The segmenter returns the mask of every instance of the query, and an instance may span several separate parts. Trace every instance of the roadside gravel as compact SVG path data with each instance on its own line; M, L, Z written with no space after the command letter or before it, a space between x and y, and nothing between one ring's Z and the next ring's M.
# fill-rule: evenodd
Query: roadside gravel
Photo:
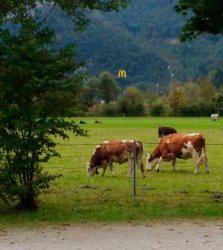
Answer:
M73 225L69 224L65 224L57 226L43 228L25 229L27 228L4 229L0 227L0 250L62 250L136 250L167 250L171 249L178 250L223 250L223 220L217 221L187 221L165 222L154 222L146 224L137 224L127 223L123 224L95 223L89 223Z

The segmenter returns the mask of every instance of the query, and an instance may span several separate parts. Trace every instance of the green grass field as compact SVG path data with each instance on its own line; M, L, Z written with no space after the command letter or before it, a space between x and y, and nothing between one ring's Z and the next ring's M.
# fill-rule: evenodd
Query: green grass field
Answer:
M59 141L58 149L62 157L52 159L45 167L46 171L63 174L62 178L58 179L48 192L40 196L40 208L37 212L27 213L17 213L12 209L8 209L4 204L0 203L0 223L6 225L69 223L91 221L149 221L155 219L190 218L218 218L223 216L223 156L222 152L223 146L223 120L214 122L207 118L154 118L96 118L104 123L95 125L95 118L74 118L79 123L80 119L88 121L82 126L89 131L90 137L76 137L72 135L69 141ZM116 177L111 177L110 169L107 169L105 177L97 176L88 178L86 174L86 163L90 158L95 146L105 140L112 139L133 139L142 140L144 147L143 161L145 162L146 154L154 149L158 142L157 129L159 125L171 126L182 132L200 132L206 137L206 147L210 170L210 174L206 174L202 166L198 175L193 174L194 168L192 160L177 160L176 172L172 172L171 163L162 163L160 172L146 172L146 179L142 178L137 168L137 196L133 200L133 180L127 176L128 166L115 164Z

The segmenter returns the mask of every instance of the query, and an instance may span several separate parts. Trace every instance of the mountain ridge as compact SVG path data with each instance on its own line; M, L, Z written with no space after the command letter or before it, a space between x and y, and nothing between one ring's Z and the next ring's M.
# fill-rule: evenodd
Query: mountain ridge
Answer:
M177 41L180 31L185 19L172 9L178 0L141 0L139 1L133 1L127 8L118 12L104 13L98 11L94 11L87 13L90 23L86 30L81 33L77 33L71 32L71 25L66 19L60 18L64 26L64 30L58 30L57 33L61 34L58 42L63 43L64 40L76 44L79 52L80 60L85 61L89 71L89 75L97 75L104 71L110 71L115 77L120 68L124 68L127 72L126 86L133 84L145 88L153 87L158 83L165 89L172 81L176 80L184 82L188 82L200 77L205 76L211 71L223 64L223 38L220 36L203 36L193 41L182 44Z

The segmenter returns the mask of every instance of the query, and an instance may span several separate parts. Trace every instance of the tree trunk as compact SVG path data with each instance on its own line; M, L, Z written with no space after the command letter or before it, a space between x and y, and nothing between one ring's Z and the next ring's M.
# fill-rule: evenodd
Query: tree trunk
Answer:
M28 189L27 193L21 195L20 198L19 209L24 210L36 210L38 207L38 203L37 199L38 197L37 193L32 189L34 188L29 188L29 191Z

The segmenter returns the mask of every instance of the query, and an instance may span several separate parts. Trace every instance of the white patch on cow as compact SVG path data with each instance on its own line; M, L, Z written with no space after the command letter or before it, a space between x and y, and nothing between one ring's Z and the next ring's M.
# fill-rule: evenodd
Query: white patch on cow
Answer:
M149 163L150 155L149 153L147 156L146 166L146 170L152 170L156 165L159 161L160 158L155 158L150 162Z
M167 144L171 143L169 142L171 141L167 140Z
M90 165L90 163L88 162L86 163L87 173L88 178L89 177L93 176L96 170L95 168L91 168Z
M92 154L94 155L96 153L97 149L101 147L101 145L97 145L94 150Z
M103 144L107 144L111 142L108 141L104 141Z
M133 143L133 140L122 140L122 143Z
M192 142L191 141L187 141L189 142L183 144L189 149L193 149L194 148Z
M123 151L122 154L121 153L118 157L114 155L113 156L112 154L110 159L113 163L114 162L121 164L122 164L128 161L132 161L133 157L133 156L132 152L127 151Z
M191 142L192 141L188 141L188 142L184 144L184 146L181 150L182 154L182 158L185 159L191 158L192 156L193 151L196 151L193 146Z
M198 133L190 133L192 134L187 134L183 137L192 136L196 136L200 134Z

